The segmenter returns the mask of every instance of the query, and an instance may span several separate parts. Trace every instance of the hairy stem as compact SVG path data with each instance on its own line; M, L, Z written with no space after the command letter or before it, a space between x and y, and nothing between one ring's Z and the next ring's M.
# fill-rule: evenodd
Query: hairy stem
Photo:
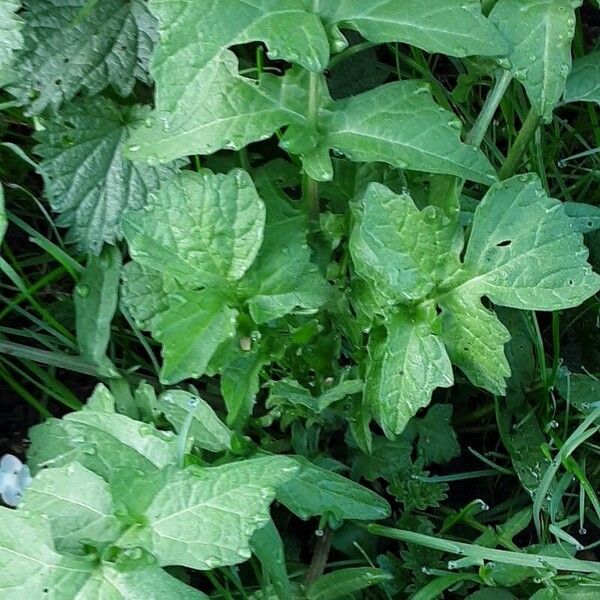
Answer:
M540 118L532 108L528 114L524 123L515 140L499 173L499 179L502 180L509 178L516 172L523 154L526 148L537 129L540 122Z
M489 127L501 101L512 79L512 74L505 70L496 80L494 86L489 94L481 111L473 127L466 137L466 143L471 145L478 146L482 143L485 134Z

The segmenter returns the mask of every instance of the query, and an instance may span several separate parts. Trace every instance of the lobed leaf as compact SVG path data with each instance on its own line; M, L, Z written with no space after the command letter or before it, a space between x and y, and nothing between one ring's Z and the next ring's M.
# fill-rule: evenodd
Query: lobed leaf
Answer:
M23 42L23 37L21 33L22 25L22 19L16 14L20 8L20 0L0 0L0 88L5 81L10 79L9 70L14 60L14 56L16 51L22 48Z

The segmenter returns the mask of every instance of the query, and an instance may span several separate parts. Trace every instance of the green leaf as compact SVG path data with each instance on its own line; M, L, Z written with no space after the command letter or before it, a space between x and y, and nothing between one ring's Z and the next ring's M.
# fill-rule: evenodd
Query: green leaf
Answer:
M306 93L291 77L278 78L268 73L262 73L260 84L238 73L238 59L229 48L234 45L258 41L265 42L269 57L297 63L312 71L324 70L329 60L329 45L324 27L316 14L307 11L304 0L267 0L257 5L250 5L242 0L228 0L226 7L206 0L187 3L180 11L173 11L170 1L153 0L152 10L159 20L161 39L152 61L152 74L156 83L156 112L149 128L140 128L132 138L130 148L132 156L162 160L196 153L209 154L226 146L231 149L239 149L249 143L269 136L278 128L303 117Z
M495 304L528 310L557 310L577 306L600 289L600 278L586 262L588 252L583 243L583 238L573 225L560 202L547 196L538 178L533 175L516 177L493 186L476 209L472 232L464 259L466 269L475 275L465 286L469 289L488 296Z
M255 264L249 270L239 287L241 295L248 298L248 307L251 315L255 322L260 324L283 316L292 312L312 313L322 306L330 296L331 290L317 268L311 261L311 252L306 240L307 225L305 215L286 202L278 202L274 199L268 198L267 217L264 241Z
M422 418L413 419L414 431L418 435L417 450L417 456L422 457L425 467L431 463L440 464L446 463L460 454L460 446L455 432L450 424L453 408L451 404L435 404L429 408L426 415Z
M15 51L22 48L23 38L21 33L22 21L17 12L20 8L20 0L0 0L0 80L7 69L12 66Z
M574 102L578 101L593 102L600 104L600 50L589 54L574 61L572 70L567 81L564 97L564 102Z
M122 526L113 514L113 504L108 484L100 477L78 463L74 462L58 468L41 469L25 492L24 497L19 509L42 517L46 515L50 524L54 541L58 550L75 553L81 552L83 540L91 540L100 544L113 542L117 537Z
M251 415L260 384L259 378L260 372L267 358L259 351L251 351L238 357L221 372L220 387L227 411L227 424L235 430L242 429L248 419Z
M299 405L308 408L312 413L317 414L321 413L332 404L340 401L350 395L362 392L364 386L362 380L350 380L342 381L336 385L330 388L325 390L318 396L313 396L310 391L295 381L290 379L283 379L274 382L271 386L268 400L267 401L267 407L271 407L280 405L297 406Z
M29 600L43 598L54 600L161 600L174 597L180 600L207 600L207 596L171 576L154 563L153 559L139 548L122 551L114 563L107 560L96 562L70 555L61 555L55 551L48 522L44 519L18 510L10 510L0 506L0 562L2 569L0 576L0 597L15 600Z
M464 293L459 289L445 296L440 302L442 309L441 322L442 328L441 335L449 356L453 363L460 367L474 385L484 388L497 395L503 395L506 390L506 379L511 373L504 351L504 345L510 340L510 334L494 313L484 307L479 299Z
M190 401L199 404L192 410L193 418L188 434L193 437L195 445L212 452L221 452L231 448L232 433L222 422L208 403L198 396L183 390L169 390L160 395L157 407L178 432L190 411Z
M454 383L451 364L441 339L432 333L431 328L427 321L421 317L404 312L396 312L386 321L384 334L377 332L371 335L369 342L369 353L370 361L368 367L365 394L365 400L372 409L375 416L388 436L401 433L419 409L429 404L433 390L438 387L449 387Z
M442 109L434 101L427 84L417 81L402 81L387 84L350 98L331 103L324 118L322 146L334 149L344 154L353 161L364 162L380 161L399 168L453 175L487 184L494 182L496 178L494 169L481 151L460 141L461 122L450 112Z
M147 204L150 196L158 191L162 183L169 179L182 162L153 167L142 163L132 163L123 156L124 143L132 127L144 121L147 110L140 106L120 107L108 99L98 97L66 105L60 113L44 121L44 129L35 133L39 144L34 149L43 159L38 168L46 183L45 192L53 209L60 213L57 224L70 227L68 239L76 244L78 249L99 254L104 243L113 244L122 237L121 222L125 211L139 209Z
M367 588L393 579L393 575L383 570L369 567L360 567L356 568L341 569L322 576L309 588L307 595L308 600L335 600L339 598L343 599L351 597L355 593Z
M502 54L506 51L506 41L482 14L480 3L474 0L445 0L442 4L437 0L421 0L417 3L398 3L394 0L385 0L374 3L366 3L361 0L324 0L320 11L336 39L343 39L337 28L354 29L360 32L363 37L375 43L402 42L411 44L429 52L445 54L460 57L475 55L491 56Z
M145 424L114 412L114 405L112 411L88 407L83 410L67 414L61 419L50 419L30 429L29 435L31 444L28 454L28 460L34 472L46 466L60 467L76 461L108 481L118 468L123 467L149 472L177 463L177 440L171 432L159 432L151 425Z
M453 260L458 262L458 251L453 254L454 229L448 219L443 218L440 212L432 206L420 212L409 195L397 195L382 184L371 183L365 193L351 205L355 221L350 238L350 250L356 271L364 280L370 281L379 294L386 298L390 304L401 303L423 298L433 289L439 277L435 271Z
M297 476L278 488L276 498L298 517L305 520L313 516L329 515L337 519L374 520L386 518L390 512L390 507L385 500L370 490L336 473L318 467L301 457L294 457L301 466L301 471Z
M187 171L180 173L169 181L153 200L149 211L130 212L125 218L123 226L132 257L143 266L171 274L185 287L218 286L240 279L254 261L262 242L265 219L265 209L247 172L236 169L226 175L214 174L209 171L198 173Z
M513 75L523 83L535 111L547 122L551 121L553 110L562 96L571 67L571 44L575 30L575 8L582 5L582 0L539 0L535 2L528 2L524 0L499 0L488 17L510 43L509 59Z
M26 11L23 16L26 24L24 29L25 49L18 65L20 80L12 91L28 108L32 114L39 114L46 108L73 99L80 91L87 90L92 96L110 85L123 97L130 95L137 79L149 84L147 73L148 60L157 36L155 20L148 10L146 3L140 0L105 0L94 2L87 0L24 0L23 4Z
M144 512L144 525L130 532L122 541L133 546L140 545L150 548L161 565L182 565L201 570L208 570L220 566L237 564L250 558L250 539L254 532L269 521L269 506L275 494L275 489L294 476L297 471L297 465L293 460L282 457L274 456L253 459L211 468L189 468L184 471L171 471L164 484L151 500Z
M89 256L86 267L77 285L73 296L75 309L77 338L81 357L95 364L100 365L107 361L106 353L111 335L111 323L117 308L119 283L122 261L120 252L117 248L106 246L99 257Z
M570 218L576 230L582 233L589 233L600 229L600 207L580 202L564 202L563 206L566 213Z
M3 241L8 227L8 220L6 215L4 189L0 182L0 243Z
M163 363L160 374L161 383L173 384L190 377L198 377L205 373L209 361L220 345L235 335L237 312L227 306L226 301L221 295L208 289L194 292L183 292L170 304L169 308L154 320L152 330L154 338L163 345Z
M64 600L75 600L75 594L71 593L70 588L75 585L79 590L89 575L89 567L85 562L73 557L61 556L54 550L49 523L44 519L32 516L27 517L19 511L0 507L0 563L2 567L0 574L0 594L3 599L26 600L43 597L45 590L51 589L53 595L48 597Z
M171 294L176 294L182 291L182 286L170 275L151 268L134 261L130 261L122 268L122 285L121 302L124 308L133 318L140 328L151 329L154 318L167 310L169 306Z
M266 525L255 531L250 540L250 545L252 552L259 560L261 564L263 572L268 580L273 581L273 587L278 595L278 599L288 599L292 598L292 594L290 582L286 567L286 560L283 541L273 521L269 520Z

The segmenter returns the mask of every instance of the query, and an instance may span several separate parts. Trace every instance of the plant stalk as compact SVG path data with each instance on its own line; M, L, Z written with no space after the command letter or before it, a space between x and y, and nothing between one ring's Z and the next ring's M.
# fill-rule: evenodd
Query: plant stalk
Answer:
M540 122L540 118L532 108L528 114L523 125L516 138L499 173L499 179L504 180L510 178L516 171L522 156L528 144L538 128Z
M323 528L323 535L319 537L315 546L315 550L308 570L305 579L305 585L309 586L313 583L324 573L332 542L332 530L328 527Z
M497 77L494 85L485 102L484 106L471 130L466 137L466 143L476 146L480 146L496 112L505 93L512 79L512 75L509 71L504 70L499 78Z

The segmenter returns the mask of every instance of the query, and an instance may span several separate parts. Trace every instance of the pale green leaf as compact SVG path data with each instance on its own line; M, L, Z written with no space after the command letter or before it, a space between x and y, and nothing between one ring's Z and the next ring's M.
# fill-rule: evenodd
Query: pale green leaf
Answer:
M326 33L319 17L307 9L305 0L267 0L253 4L240 0L216 3L206 0L185 3L175 11L170 0L152 0L152 10L159 20L161 39L152 61L152 74L156 82L156 112L150 127L140 128L131 140L130 153L141 158L165 160L194 153L210 154L224 147L238 149L249 143L269 136L278 128L303 118L306 94L293 77L280 78L267 73L262 74L260 83L239 74L237 58L229 48L234 45L260 41L265 43L270 57L296 63L316 72L326 68L329 56L329 46Z
M20 7L20 0L0 0L0 77L12 64L15 51L21 49L23 42L23 38L21 34L22 19L16 14Z
M442 340L432 333L428 320L420 316L401 312L396 312L389 317L385 324L386 333L373 332L369 341L369 363L365 391L365 400L371 408L375 416L388 436L401 433L419 409L429 404L433 390L438 387L450 387L453 383L452 368Z
M301 457L294 458L302 467L300 473L295 477L278 488L276 498L298 517L305 520L313 516L330 515L337 519L373 520L385 518L390 514L390 507L385 500L370 490L336 473L318 467Z
M454 237L454 227L432 206L422 211L418 210L411 197L406 194L399 196L381 184L371 183L363 195L351 205L355 220L350 239L350 250L356 271L360 277L370 282L379 293L391 303L404 302L424 298L434 287L439 279L439 267L452 260L458 261L458 252L452 252L452 244Z
M441 318L442 328L441 336L452 362L460 367L474 385L482 387L497 395L504 395L506 388L506 379L511 373L504 351L504 345L510 340L510 334L494 313L483 306L479 298L457 290L443 297L440 303L442 310Z
M57 468L42 469L35 477L25 493L19 509L41 516L47 515L52 531L52 535L58 550L75 553L82 552L82 544L86 539L99 543L110 543L117 538L121 525L113 514L113 504L108 484L100 477L77 462Z
M209 361L220 345L235 335L237 312L227 306L225 299L219 294L208 289L194 292L183 292L172 302L167 310L159 315L153 323L152 330L154 338L162 344L163 363L160 374L161 382L167 384L173 384L190 377L198 377L205 373Z
M214 174L209 171L198 173L187 171L179 173L168 182L152 201L150 210L129 213L124 219L124 231L133 258L144 266L173 275L185 286L194 287L209 285L221 286L225 282L239 280L252 264L261 246L265 219L265 208L255 189L250 176L244 171L237 169L226 175Z
M94 364L100 365L107 360L106 354L111 334L111 323L117 308L119 283L122 261L120 251L115 247L106 246L99 257L90 254L85 270L75 288L73 299L75 311L77 340L81 356Z
M311 252L306 240L307 225L305 215L286 202L278 202L274 199L268 199L267 220L263 244L256 261L240 284L240 293L248 299L249 312L257 324L281 317L292 312L313 313L324 304L330 295L330 288L311 260Z
M600 229L600 207L582 202L564 202L563 205L565 212L570 218L576 230L582 233L589 233Z
M401 81L384 85L359 95L330 104L324 117L322 145L340 151L353 161L364 162L384 162L396 167L457 176L490 185L496 179L494 170L484 154L477 148L462 143L460 139L461 122L451 113L436 105L426 83L415 81Z
M121 96L129 96L137 79L148 83L147 69L149 57L157 36L155 20L142 0L106 0L91 2L87 0L25 0L23 4L25 9L24 18L26 25L23 31L26 46L17 67L21 78L12 91L20 100L29 105L29 111L36 115L49 106L55 107L65 100L71 100L81 91L86 90L93 95L111 85Z
M571 52L571 44L575 30L575 8L582 4L582 0L498 0L489 16L490 21L495 24L510 44L510 50L507 56L511 64L511 71L524 85L533 108L546 121L551 121L553 110L563 94L572 63Z
M486 294L495 304L529 310L557 310L577 306L600 289L600 278L586 262L588 254L582 236L566 214L560 202L547 196L537 176L519 176L493 186L476 209L472 232L465 256L465 267L474 277L464 285L480 295Z
M87 408L80 411L67 414L61 419L50 419L30 429L29 435L31 444L28 454L28 461L34 472L45 466L60 467L76 461L108 481L120 466L150 472L177 463L176 437L171 432L159 432L152 425L141 423L126 416L105 410Z
M480 2L475 0L420 0L416 2L398 2L394 0L380 0L369 2L362 0L322 0L320 12L335 35L337 27L355 29L365 38L375 43L402 42L416 46L427 51L462 57L473 55L492 56L502 54L506 51L506 42L495 27L482 15Z
M149 546L161 565L178 564L201 570L208 570L220 566L237 564L250 558L250 539L253 533L270 521L269 506L275 495L275 489L294 476L298 469L295 461L283 457L273 456L253 459L211 468L189 468L184 471L172 471L165 484L156 494L144 511L145 523L141 528L132 531L125 539L127 544Z
M212 452L220 452L231 448L232 433L222 422L208 403L192 393L182 390L169 390L160 395L157 408L162 412L170 423L179 431L187 416L191 412L193 417L189 431L189 435L193 437L194 445Z
M113 244L122 237L121 221L125 211L141 209L165 181L171 177L181 162L154 167L141 163L132 163L123 156L124 143L132 127L142 122L147 114L146 109L140 106L119 107L108 99L98 97L92 100L79 101L65 106L61 112L44 122L45 128L35 134L39 143L34 149L43 159L38 168L46 183L45 192L53 209L60 213L57 224L70 227L68 240L74 242L79 249L99 254L104 243Z
M577 101L594 102L600 104L600 51L596 51L574 61L571 73L567 81L564 97L565 102L573 102Z
M90 568L86 561L60 555L54 550L49 523L45 519L30 515L26 518L20 511L0 507L0 600L30 600L44 597L44 590L51 590L47 600L75 600L75 594L71 593L72 588L80 589L89 575Z

